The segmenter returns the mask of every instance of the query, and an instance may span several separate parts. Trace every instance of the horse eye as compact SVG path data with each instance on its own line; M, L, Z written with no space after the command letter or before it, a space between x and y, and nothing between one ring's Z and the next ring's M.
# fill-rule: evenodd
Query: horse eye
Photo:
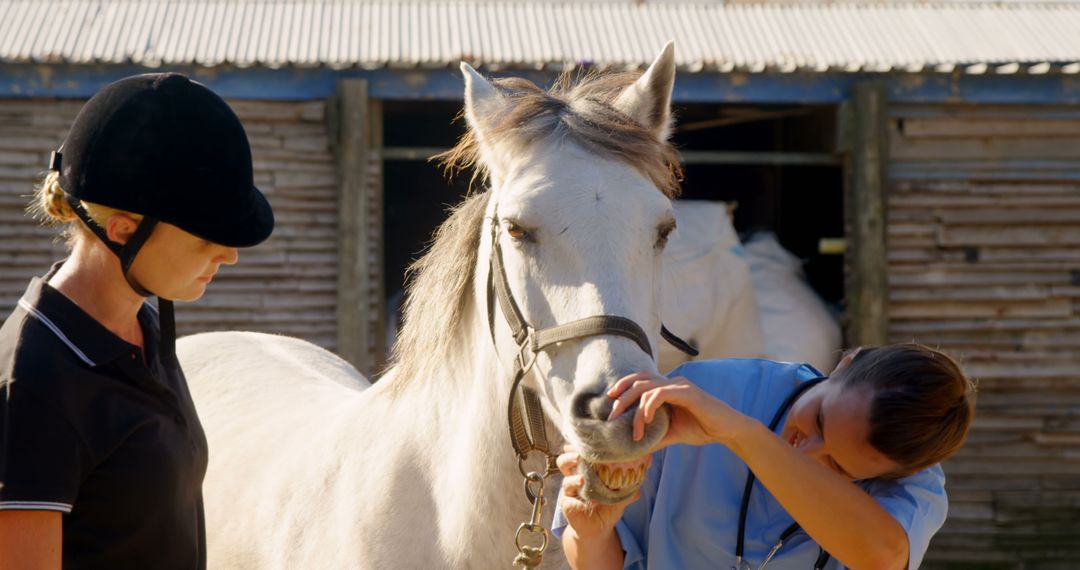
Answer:
M507 232L510 237L516 240L524 239L528 236L528 232L523 228L513 222L507 221Z

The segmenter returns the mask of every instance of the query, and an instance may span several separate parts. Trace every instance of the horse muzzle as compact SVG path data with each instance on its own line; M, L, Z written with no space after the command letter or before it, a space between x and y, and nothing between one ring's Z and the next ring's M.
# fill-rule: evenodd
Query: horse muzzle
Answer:
M669 409L667 405L661 407L646 427L644 437L637 441L633 441L633 418L638 406L633 406L612 421L606 420L612 406L612 400L604 393L594 396L575 396L572 423L578 439L580 458L578 472L585 475L585 484L581 492L583 498L603 503L616 503L632 496L641 486L650 462L651 450L667 432L670 421Z

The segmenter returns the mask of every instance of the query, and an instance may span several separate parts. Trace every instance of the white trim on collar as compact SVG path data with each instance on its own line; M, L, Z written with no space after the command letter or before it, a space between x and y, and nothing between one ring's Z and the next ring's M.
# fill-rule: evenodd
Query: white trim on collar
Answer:
M44 324L48 328L65 344L84 362L90 366L98 365L94 362L82 351L62 332L60 328L34 306L24 299L19 299L18 305Z
M56 511L64 513L70 513L73 507L69 504L64 503L52 502L22 501L0 501L0 510L33 510Z

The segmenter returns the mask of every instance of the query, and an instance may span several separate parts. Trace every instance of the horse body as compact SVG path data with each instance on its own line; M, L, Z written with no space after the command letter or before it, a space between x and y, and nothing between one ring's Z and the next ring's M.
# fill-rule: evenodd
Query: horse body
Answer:
M531 513L505 423L512 366L520 351L502 315L488 315L488 261L498 239L510 290L531 326L541 329L595 315L619 315L642 325L653 354L659 341L662 250L674 222L671 204L674 152L666 142L675 61L670 45L639 80L601 77L548 95L523 80L503 80L493 85L466 66L466 113L472 135L458 148L487 171L492 189L465 200L439 229L430 251L419 261L391 369L372 387L343 361L304 341L252 333L207 333L178 340L178 351L209 439L211 455L205 486L210 566L217 568L435 568L488 569L508 566L516 554L515 532ZM539 354L526 381L539 394L556 452L565 440L581 450L586 495L611 503L634 493L641 481L602 479L596 464L645 465L649 448L667 431L667 411L658 414L641 441L631 440L631 414L606 422L611 403L605 390L620 377L637 370L657 370L651 356L630 339L606 335L559 343ZM549 566L565 565L553 538L544 562ZM558 485L549 479L547 523Z
M488 491L521 486L506 430L478 424L480 417L490 422L504 412L507 390L459 390L454 378L500 377L498 369L482 357L448 362L444 376L430 379L433 390L416 389L392 398L385 392L394 378L385 378L371 389L355 372L342 374L345 365L335 355L294 339L256 333L225 332L200 334L181 339L178 346L213 452L205 486L210 564L216 568L403 568L434 567L473 568L505 567L512 558L513 543L495 544L487 526L513 530L529 516L529 506L521 496ZM352 387L342 384L342 376L356 381Z

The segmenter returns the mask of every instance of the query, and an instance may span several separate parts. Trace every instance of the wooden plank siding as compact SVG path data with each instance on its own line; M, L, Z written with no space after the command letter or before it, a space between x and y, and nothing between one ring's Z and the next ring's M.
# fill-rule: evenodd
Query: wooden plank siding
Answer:
M201 301L177 304L177 328L180 335L212 330L250 330L286 334L306 339L332 350L336 349L337 255L337 175L328 137L324 102L283 102L231 101L249 136L253 154L256 184L267 196L275 210L276 228L270 239L254 248L241 250L239 264L222 268ZM23 214L34 184L45 169L50 151L59 146L83 101L0 99L0 318L7 318L32 276L44 274L51 262L65 257L66 247L53 241L57 231L39 226Z
M912 107L895 106L890 109L887 220L890 342L916 341L940 347L960 358L966 370L979 382L978 410L969 441L957 456L945 465L951 504L949 520L931 544L926 568L1075 568L1080 562L1080 246L1080 115L1075 108Z

